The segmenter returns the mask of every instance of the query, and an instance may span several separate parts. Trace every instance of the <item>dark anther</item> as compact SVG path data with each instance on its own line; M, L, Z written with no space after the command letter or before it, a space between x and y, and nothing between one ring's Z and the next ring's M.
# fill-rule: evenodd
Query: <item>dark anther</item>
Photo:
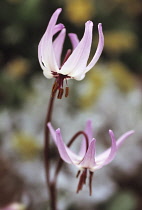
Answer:
M58 88L58 83L55 81L52 88L52 96L53 98Z
M55 80L55 84L54 82L52 89L52 92L55 92L57 90L58 86L57 82Z
M89 181L89 193L91 197L92 194L92 184L93 172L90 171L89 174L90 172Z
M81 171L79 170L76 175L76 178L78 178L78 176L79 176Z
M58 94L57 98L60 99L62 99L63 94L64 90L63 88L60 88Z
M66 87L65 90L65 97L68 97L69 93L69 87Z
M87 173L87 169L84 169L81 175L80 176L79 183L78 184L77 191L75 192L79 193L80 190L82 190L84 184L86 184Z

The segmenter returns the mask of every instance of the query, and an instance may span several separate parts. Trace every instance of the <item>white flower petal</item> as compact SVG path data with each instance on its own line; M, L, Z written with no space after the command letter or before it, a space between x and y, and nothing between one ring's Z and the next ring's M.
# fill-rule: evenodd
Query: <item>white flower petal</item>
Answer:
M61 73L65 75L68 75L74 78L75 78L79 75L84 73L88 59L90 54L90 50L92 41L92 33L93 23L91 21L87 21L85 25L85 30L83 38L81 40L75 49L67 60L64 64L61 69Z
M74 33L69 33L68 35L71 41L73 48L73 50L76 48L79 43L79 41L78 36Z
M88 72L96 63L100 57L101 54L104 46L104 38L102 30L102 25L100 22L98 25L99 39L99 41L96 52L94 56L91 61L86 68L86 71L84 72Z
M63 45L65 38L66 33L66 29L62 29L62 30L55 40L54 39L53 46L55 55L56 59L56 61L59 69L61 66L61 55L63 47Z

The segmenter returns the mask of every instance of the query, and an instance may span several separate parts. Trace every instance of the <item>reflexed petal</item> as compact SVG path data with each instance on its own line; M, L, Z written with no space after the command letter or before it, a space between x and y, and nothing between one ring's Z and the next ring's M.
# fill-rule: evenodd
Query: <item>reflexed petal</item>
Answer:
M93 138L93 134L92 121L90 120L88 120L86 124L85 133L87 134L89 142L91 142Z
M132 135L135 131L131 130L132 131L129 131L124 134L118 139L116 143L117 147L117 151L119 149L122 144L126 139L128 137Z
M60 23L56 25L55 26L53 30L53 35L54 35L58 32L62 30L65 26L61 23Z
M53 46L55 55L57 64L60 69L61 63L61 55L63 47L64 40L65 40L66 31L67 30L63 29L62 30L55 40L54 39Z
M89 145L92 140L93 138L93 134L92 130L93 132L92 125L92 121L90 120L88 120L86 124L85 130L84 130L88 138L89 143L88 141L88 143ZM80 150L79 154L81 157L85 157L84 156L86 152L86 141L84 136L83 138Z
M108 151L106 155L105 152L100 155L97 157L96 157L95 161L96 159L96 164L98 165L97 169L100 168L109 163L112 161L116 153L117 149L116 144L116 140L114 136L114 134L110 129L109 132L111 139L111 148L109 149L109 153Z
M73 163L70 157L69 156L68 152L67 151L64 143L62 139L61 132L60 134L60 129L57 129L56 132L57 144L58 150L62 159L66 162L72 164L70 163L74 164Z
M91 21L87 21L85 25L85 30L83 38L81 40L73 52L64 64L60 70L62 74L71 76L71 77L75 78L79 75L83 74L86 67L87 62L89 57L92 40L92 33L93 23Z
M73 50L76 48L79 43L79 41L78 36L74 33L69 33L68 35L71 41L73 48Z
M43 40L44 35L45 37L45 33L40 41L39 45L38 46L38 57L40 64L42 61L42 54L41 47ZM55 25L54 29L53 30L53 36L55 34L64 28L64 25L60 23L60 24ZM44 66L43 65L43 67L44 67Z
M109 130L109 132L111 139L111 145L110 152L108 156L104 161L104 164L107 164L112 161L116 153L117 149L116 144L116 140L114 136L114 134L112 130Z
M96 165L95 162L95 145L96 141L97 140L93 139L90 144L88 149L83 160L80 162L79 166L83 167L84 168L92 168Z
M61 11L61 9L57 9L53 14L50 20L47 28L46 31L43 36L40 42L38 52L39 50L39 54L40 60L39 58L40 64L43 62L45 67L46 67L46 71L57 71L58 69L58 65L57 65L52 44L52 40L54 32L58 31L63 26L60 24L59 23L55 29L55 26L56 22Z
M52 123L48 123L47 125L49 129L51 135L54 141L54 142L56 145L57 146L56 133L54 129L51 124Z
M95 65L99 58L102 52L104 45L104 38L102 30L102 25L100 22L98 25L99 39L99 41L96 52L94 56L91 61L86 68L86 71L84 72L87 72Z
M57 140L58 139L60 143L61 140L62 142L61 143L64 147L66 151L69 156L69 157L72 161L73 164L79 163L82 159L82 157L77 155L68 148L64 143L62 139L61 133L59 131L61 130L59 129L56 130L56 131L54 129L51 124L52 123L48 123L47 125L50 131L52 137L54 141L54 142L56 145L59 151ZM58 132L60 133L60 138L61 139L57 138L57 136L56 132L57 131Z
M108 149L104 152L98 156L95 158L97 159L95 159L98 166L98 168L96 165L95 169L98 169L107 164L111 162L113 159L117 151L120 146L124 141L128 137L134 133L134 131L129 131L121 136L116 142L116 147L115 144L115 139L114 135L112 131L110 131L111 141L112 139L112 144L111 148Z

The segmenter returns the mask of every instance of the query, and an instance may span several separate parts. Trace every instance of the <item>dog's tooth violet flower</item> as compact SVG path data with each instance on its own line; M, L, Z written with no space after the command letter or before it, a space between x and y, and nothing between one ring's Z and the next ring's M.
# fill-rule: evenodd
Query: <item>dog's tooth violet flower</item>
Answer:
M53 139L58 149L61 158L67 163L75 165L79 170L76 177L80 176L79 183L77 189L77 194L83 187L83 186L86 182L87 175L89 172L89 186L90 196L92 192L92 182L93 172L98 169L99 169L108 164L113 160L115 156L117 151L122 144L127 138L128 137L134 133L134 131L133 130L129 131L124 134L116 141L114 134L112 130L109 130L109 134L111 139L111 147L99 155L95 156L96 150L96 139L91 136L93 136L92 125L91 121L87 121L85 130L84 131L86 134L88 138L88 142L86 145L85 138L83 139L80 151L78 155L71 151L70 148L65 145L62 138L61 132L59 128L55 131L51 124L52 123L48 123L48 127L52 136Z
M59 8L53 13L46 30L39 44L38 49L38 57L40 65L43 70L43 74L48 78L57 78L52 91L59 89L59 98L61 98L63 94L63 84L64 80L72 79L81 80L85 77L86 72L87 72L95 65L99 58L102 52L104 44L104 38L102 30L102 25L100 22L98 25L99 40L96 52L89 64L87 64L89 58L92 42L92 36L93 22L89 20L85 24L85 31L81 41L79 41L77 35L73 33L68 34L71 41L72 47L74 49L68 49L64 59L61 64L61 56L64 42L66 33L66 30L63 24L56 24L58 17L62 10L63 9ZM59 32L59 33L53 41L53 36ZM68 87L67 87L65 95L66 97L68 94Z

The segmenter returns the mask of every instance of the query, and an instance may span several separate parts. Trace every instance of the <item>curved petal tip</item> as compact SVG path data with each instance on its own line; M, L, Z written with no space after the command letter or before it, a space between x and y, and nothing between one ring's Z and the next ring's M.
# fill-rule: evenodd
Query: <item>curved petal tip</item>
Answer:
M58 8L55 12L59 12L59 14L62 10L62 8Z
M56 128L56 133L59 134L60 134L60 128L58 128L57 130Z
M84 24L87 25L93 26L93 22L89 20Z
M47 125L47 127L50 127L51 123L52 122L48 122Z
M110 129L109 132L110 135L114 135L113 131Z
M99 23L98 26L99 29L102 29L102 23Z

